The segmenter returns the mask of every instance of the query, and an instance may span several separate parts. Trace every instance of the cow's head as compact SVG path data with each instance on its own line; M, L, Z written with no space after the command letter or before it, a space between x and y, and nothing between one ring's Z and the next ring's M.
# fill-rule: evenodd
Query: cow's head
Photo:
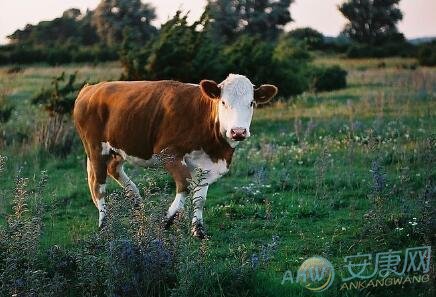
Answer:
M251 135L249 130L253 113L253 109L256 104L263 104L269 102L277 92L277 88L272 85L265 85L255 88L248 78L242 75L230 74L224 81L218 84L214 81L208 80L201 80L200 87L204 95L210 98L219 100L218 107L218 118L222 135L226 137L231 145L236 145L237 142L247 138Z

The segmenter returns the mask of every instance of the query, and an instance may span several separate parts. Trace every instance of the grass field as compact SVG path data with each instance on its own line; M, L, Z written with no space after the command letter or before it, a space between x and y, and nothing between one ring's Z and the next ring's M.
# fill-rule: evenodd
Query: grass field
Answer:
M286 100L279 98L272 106L256 110L252 126L252 137L238 147L229 173L210 188L205 210L205 221L210 239L203 243L193 242L191 256L195 257L197 249L205 250L218 268L228 261L252 261L259 258L263 264L256 272L252 288L234 293L216 291L216 296L356 296L434 296L434 263L429 282L375 288L342 290L340 276L346 276L344 257L362 253L375 253L431 245L435 242L436 144L436 68L416 68L414 60L395 59L375 60L342 60L335 58L319 58L316 63L329 65L338 63L348 70L348 88L339 91L302 95ZM0 154L7 157L4 170L0 174L0 219L2 224L11 212L17 173L29 178L30 192L41 177L41 171L46 172L47 182L41 196L45 206L43 230L38 244L43 251L55 245L73 251L87 238L98 232L97 223L98 214L88 193L84 152L76 136L72 143L72 151L63 159L41 150L35 136L47 120L47 115L38 107L30 104L31 95L50 83L51 78L63 72L72 73L77 70L79 79L95 81L117 79L122 71L116 63L95 66L79 65L57 67L31 66L18 73L7 74L7 68L0 68L0 83L9 100L17 106L12 119L0 128ZM336 279L331 288L322 293L313 293L297 285L281 284L285 270L296 271L304 260L315 255L328 259L336 269ZM137 183L149 204L161 217L174 197L174 186L170 178L161 171L128 167L128 175ZM110 181L109 192L119 191L117 185Z

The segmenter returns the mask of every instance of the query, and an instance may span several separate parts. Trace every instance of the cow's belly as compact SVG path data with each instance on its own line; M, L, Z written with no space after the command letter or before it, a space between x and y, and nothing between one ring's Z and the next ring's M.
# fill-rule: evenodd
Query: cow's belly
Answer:
M223 159L219 159L219 160L215 162L202 150L196 150L188 154L185 154L183 161L186 165L192 174L197 167L202 170L205 178L205 182L209 184L214 182L223 175L228 172L227 162Z
M157 167L161 165L162 163L162 158L155 154L152 155L150 159L143 159L133 156L128 155L124 150L114 147L108 142L102 142L102 155L106 155L110 153L110 151L112 151L121 156L122 159L133 165L144 167Z

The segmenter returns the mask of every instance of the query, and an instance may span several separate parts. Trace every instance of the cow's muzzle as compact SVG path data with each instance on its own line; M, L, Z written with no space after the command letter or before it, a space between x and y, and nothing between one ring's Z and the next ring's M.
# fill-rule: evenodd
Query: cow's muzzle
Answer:
M237 141L241 141L245 139L246 139L247 135L247 129L243 128L233 128L230 130L231 138L231 139Z

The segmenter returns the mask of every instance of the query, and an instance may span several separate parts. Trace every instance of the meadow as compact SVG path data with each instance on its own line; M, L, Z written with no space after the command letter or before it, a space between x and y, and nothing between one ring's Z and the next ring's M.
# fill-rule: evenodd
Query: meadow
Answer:
M272 105L255 110L252 126L252 137L238 147L229 173L210 188L205 208L205 222L209 239L200 242L190 237L186 214L170 231L163 231L159 223L174 196L174 186L170 178L161 170L127 167L127 173L140 188L144 201L139 211L130 209L130 204L113 180L108 184L113 213L109 230L98 231L97 225L98 213L91 200L86 180L86 168L84 150L70 123L66 121L61 145L65 153L58 154L45 151L43 141L50 115L39 107L30 103L31 97L61 73L77 73L78 80L102 81L118 79L123 71L117 63L50 67L43 65L30 66L10 73L9 67L0 67L0 90L16 107L10 121L0 127L0 153L2 157L0 173L0 223L3 227L0 239L2 292L11 292L6 288L22 288L13 282L20 278L23 288L42 285L47 296L62 292L69 296L150 296L363 296L435 296L434 263L429 282L361 289L341 290L340 276L346 275L344 257L361 253L374 254L391 250L404 251L408 248L433 245L435 241L436 147L436 68L418 67L413 59L399 59L343 60L336 57L320 57L314 63L328 65L339 64L348 71L348 87L339 91L315 93L311 92L290 98L278 97ZM169 250L172 256L169 264L158 263L159 271L171 271L153 284L148 283L149 294L124 287L135 282L127 278L137 267L131 271L124 256L116 257L112 243L123 242L120 256L125 254L125 241L148 247L159 238L157 250ZM336 281L323 293L313 293L297 284L281 284L285 270L296 271L304 260L315 255L328 259L336 269ZM25 271L33 270L35 277L25 276L12 278L5 275L8 263L13 263ZM44 271L38 280L36 271ZM20 255L29 259L19 261ZM32 230L32 224L41 228Z

